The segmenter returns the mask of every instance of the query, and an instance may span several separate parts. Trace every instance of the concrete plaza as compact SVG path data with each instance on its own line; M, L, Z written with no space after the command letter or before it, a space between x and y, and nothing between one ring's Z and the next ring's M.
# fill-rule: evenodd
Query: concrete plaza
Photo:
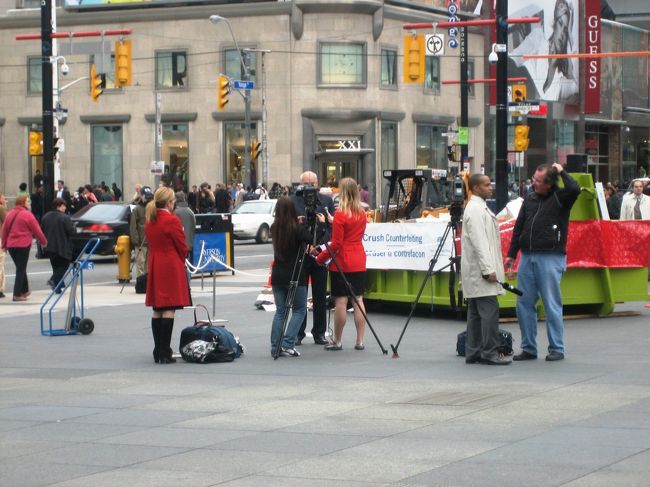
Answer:
M149 311L130 286L120 295L118 285L85 286L86 314L95 322L95 331L87 336L42 337L39 332L38 306L46 292L35 292L27 303L0 302L0 485L7 486L250 486L319 486L596 487L650 486L650 310L641 303L620 304L616 311L630 311L629 316L566 321L567 359L554 363L544 362L545 328L540 322L540 360L499 367L466 364L455 353L456 336L465 324L420 312L413 318L399 349L400 359L391 359L390 344L396 342L409 309L373 310L368 316L389 354L384 356L368 331L365 351L354 351L353 327L349 316L342 352L327 352L306 338L299 358L271 359L269 348L271 314L253 307L262 280L226 274L217 278L217 317L229 320L228 328L241 337L247 353L231 364L153 364ZM180 330L193 322L191 310L177 313L173 345L177 347ZM193 282L195 302L212 306L211 293ZM516 322L502 325L520 338Z

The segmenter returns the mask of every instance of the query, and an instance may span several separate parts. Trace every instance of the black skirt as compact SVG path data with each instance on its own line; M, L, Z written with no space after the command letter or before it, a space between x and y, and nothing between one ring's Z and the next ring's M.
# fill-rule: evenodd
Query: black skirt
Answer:
M359 272L352 272L344 273L345 277L352 289L355 297L363 296L365 288L365 283L366 271ZM330 271L329 271L331 295L335 297L340 297L347 296L350 295L343 279L338 271Z

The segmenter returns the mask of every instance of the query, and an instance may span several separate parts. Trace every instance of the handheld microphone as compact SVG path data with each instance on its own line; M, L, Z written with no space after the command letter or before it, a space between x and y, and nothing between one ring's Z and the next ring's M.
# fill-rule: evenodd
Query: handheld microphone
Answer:
M500 285L507 291L511 292L514 294L518 296L523 296L523 292L514 286L506 282L502 282L497 280L496 282ZM482 277L487 280L489 279L489 275L483 275Z

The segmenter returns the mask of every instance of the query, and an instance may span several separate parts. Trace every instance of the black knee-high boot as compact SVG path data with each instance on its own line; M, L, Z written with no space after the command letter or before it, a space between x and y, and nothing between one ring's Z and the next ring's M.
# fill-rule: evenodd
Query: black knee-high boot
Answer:
M152 318L151 321L152 334L154 342L153 356L155 363L159 363L161 355L161 342L162 322L162 318Z
M170 346L173 330L174 318L162 318L161 321L162 323L161 328L160 355L160 359L161 363L175 363L176 361L172 356L172 350Z

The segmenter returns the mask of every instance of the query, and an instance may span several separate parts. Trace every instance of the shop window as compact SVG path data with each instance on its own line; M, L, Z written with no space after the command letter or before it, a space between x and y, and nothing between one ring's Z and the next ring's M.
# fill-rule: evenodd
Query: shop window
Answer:
M397 52L392 49L381 48L381 77L380 86L383 88L397 88Z
M393 122L381 122L381 170L397 169L398 165L397 158L397 123Z
M365 86L366 82L366 45L361 43L321 43L319 47L318 82L319 86L337 86L352 87Z
M188 136L189 128L188 124L165 123L163 126L163 141L161 149L161 157L165 164L161 180L176 191L180 190L187 191L189 179L189 138Z
M186 51L161 51L156 53L156 89L175 89L187 87L187 55Z
M244 72L240 56L236 49L226 49L224 53L225 55L225 61L226 75L232 79L239 80L244 80ZM249 70L250 80L255 82L257 79L256 75L257 69L257 52L246 51L242 53L245 62L248 62ZM248 61L245 60L248 56Z
M27 57L27 94L38 94L42 93L42 59L39 55L39 57Z
M422 124L417 124L416 147L416 168L433 168L446 169L448 164L447 161L447 139L441 135L447 131L447 127L445 126Z
M425 56L425 79L424 86L425 92L428 92L436 94L440 94L440 58L437 56Z
M575 123L570 121L560 120L555 120L553 123L554 133L553 142L554 140L555 156L555 160L562 164L566 164L568 154L576 153L575 136Z
M242 182L246 187L249 183L254 186L258 182L257 178L259 166L259 158L252 163L252 167L246 171L244 167L245 155L246 125L242 122L232 122L228 123L224 123L224 146L225 152L224 156L225 166L225 183ZM257 123L251 123L251 139L258 140L257 133Z
M115 182L119 188L123 188L123 129L121 125L93 125L91 130L91 183L100 184L103 180L109 187Z

